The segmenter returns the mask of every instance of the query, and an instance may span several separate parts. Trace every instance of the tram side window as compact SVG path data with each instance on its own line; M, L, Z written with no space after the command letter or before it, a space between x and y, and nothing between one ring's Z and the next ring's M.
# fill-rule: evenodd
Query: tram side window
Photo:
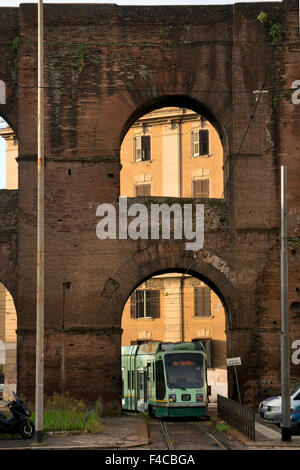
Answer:
M162 360L158 360L156 363L156 395L157 399L162 400L166 397L165 396L166 391L164 373L163 364Z
M131 389L131 381L130 378L131 380L130 372L128 369L127 377L128 385L128 389Z

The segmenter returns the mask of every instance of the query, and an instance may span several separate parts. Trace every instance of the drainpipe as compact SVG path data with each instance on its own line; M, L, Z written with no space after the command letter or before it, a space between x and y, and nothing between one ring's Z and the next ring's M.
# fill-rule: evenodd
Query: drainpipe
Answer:
M71 284L70 282L66 282L64 283L63 284L63 304L62 315L61 336L61 392L62 396L64 396L65 388L65 343L64 339L65 331L65 296L66 290L70 289Z
M178 178L178 197L182 197L182 158L181 139L181 120L178 120L178 124L177 143L177 158Z
M180 280L180 308L181 326L181 342L184 342L185 337L184 324L184 283L185 277L183 273Z

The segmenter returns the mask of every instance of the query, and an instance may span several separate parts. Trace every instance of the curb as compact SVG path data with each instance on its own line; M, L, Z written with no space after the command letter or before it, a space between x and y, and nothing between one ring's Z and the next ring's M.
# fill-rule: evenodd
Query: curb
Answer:
M74 445L71 441L72 436L88 436L88 434L76 431L57 432L45 433L45 436L63 438L70 438L70 444L63 443L60 445L45 442L41 443L31 442L26 446L0 447L0 451L4 450L8 451L27 450L27 451L32 450L59 450L99 450L122 449L145 446L149 444L148 431L146 421L141 420L139 424L139 440L132 442L125 442L101 443L97 444L93 443L92 444L84 443L82 445L78 444ZM98 434L101 441L101 433ZM94 434L90 434L91 437L96 435Z
M290 448L296 449L300 449L300 441L285 442L272 440L273 441L267 441L263 440L257 441L253 441L247 438L247 437L237 430L228 425L228 429L227 431L233 438L237 439L241 442L246 446L248 447L267 448L272 448L277 447L289 449Z

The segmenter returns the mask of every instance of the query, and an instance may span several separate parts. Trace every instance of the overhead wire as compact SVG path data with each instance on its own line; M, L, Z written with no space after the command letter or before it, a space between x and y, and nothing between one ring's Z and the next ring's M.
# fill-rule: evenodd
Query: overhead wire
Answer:
M253 110L249 118L249 120L246 128L242 138L240 144L238 151L234 158L232 167L230 168L231 172L232 173L239 158L241 153L242 148L244 144L245 140L250 128L258 107L261 97L266 86L266 82L269 74L272 63L271 59L268 65L264 79L260 89L260 93L259 93ZM224 197L225 192L227 189L229 182L229 180L232 176L232 174L227 177L226 183L225 183L223 192L222 197Z

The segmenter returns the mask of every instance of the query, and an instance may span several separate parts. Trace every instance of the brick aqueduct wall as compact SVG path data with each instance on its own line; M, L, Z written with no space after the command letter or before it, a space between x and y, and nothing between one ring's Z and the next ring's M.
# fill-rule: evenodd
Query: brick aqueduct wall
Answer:
M101 395L107 409L120 407L121 386L120 365L121 316L124 304L135 287L154 274L170 270L187 271L208 282L222 298L226 310L227 357L240 356L239 378L243 403L256 403L262 397L280 391L280 164L288 167L289 303L291 342L300 338L300 312L299 233L300 215L299 112L293 83L300 78L300 50L297 1L284 2L219 6L122 7L115 5L45 5L45 217L45 394L49 395L63 388L75 396L95 401ZM203 249L195 253L184 249L184 240L99 240L96 236L96 208L101 202L118 204L121 142L130 125L145 112L167 105L182 106L203 114L217 127L224 149L225 200L204 201L206 229ZM18 388L26 396L33 399L35 385L35 334L37 163L37 11L35 5L24 4L17 8L0 8L0 79L6 84L6 100L0 106L0 113L15 130L19 143L19 188L17 192L1 191L0 251L1 255L0 280L13 294L18 314ZM285 30L283 41L273 45L268 28L276 23ZM256 19L261 10L269 14L267 27ZM229 368L229 394L236 397L234 379ZM291 364L291 380L299 379L299 365ZM262 87L269 92L261 95L257 107L255 91Z

